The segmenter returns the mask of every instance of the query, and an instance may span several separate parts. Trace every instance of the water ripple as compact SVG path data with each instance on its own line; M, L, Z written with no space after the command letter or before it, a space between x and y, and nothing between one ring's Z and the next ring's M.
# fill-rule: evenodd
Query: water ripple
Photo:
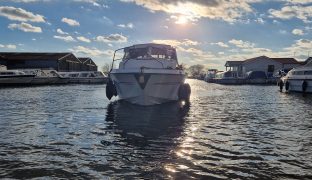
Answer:
M192 179L312 179L312 113L311 109L312 101L312 95L303 96L295 93L287 94L278 92L278 88L274 86L225 86L194 80L188 80L192 87L191 103L187 105L180 102L147 107L137 106L115 99L110 103L105 96L105 86L101 85L53 86L0 89L0 178L26 179L30 178L101 179Z

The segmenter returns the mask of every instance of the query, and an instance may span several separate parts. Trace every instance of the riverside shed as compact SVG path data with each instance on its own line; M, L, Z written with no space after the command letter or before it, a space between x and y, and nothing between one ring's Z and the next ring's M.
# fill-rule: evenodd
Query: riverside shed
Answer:
M84 70L88 68L82 68L84 67L83 62L79 59L73 54L69 52L59 53L46 53L24 52L0 52L0 64L7 66L7 69L54 69L61 72L82 71L86 71ZM85 65L87 66L91 63L87 63ZM93 69L95 64L94 64L92 65Z

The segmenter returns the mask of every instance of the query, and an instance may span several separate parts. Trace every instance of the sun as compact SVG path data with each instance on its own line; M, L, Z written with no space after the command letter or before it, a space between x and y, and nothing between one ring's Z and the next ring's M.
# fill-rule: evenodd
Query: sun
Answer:
M181 25L189 23L188 22L188 18L185 16L180 16L178 17L177 18L177 19L175 23L177 24L181 24Z

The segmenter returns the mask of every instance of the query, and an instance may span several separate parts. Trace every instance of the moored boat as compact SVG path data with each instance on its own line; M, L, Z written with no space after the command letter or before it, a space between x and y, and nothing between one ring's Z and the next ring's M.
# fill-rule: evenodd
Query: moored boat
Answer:
M170 101L175 101L180 99L188 101L190 94L190 86L184 83L185 79L185 74L183 69L179 66L175 49L169 45L149 43L151 44L140 44L127 47L116 50L114 55L112 68L109 74L109 81L106 88L106 94L109 99L114 95L118 95L119 99L127 101L134 104L143 105L150 105L159 104ZM118 68L114 68L114 62L119 59L115 59L116 52L123 50L124 54Z
M281 78L280 87L282 89L284 85L286 90L287 91L291 91L308 93L312 93L312 62L311 62L307 64L306 65L295 68L289 71L286 76L285 76Z
M32 80L33 80L36 75L28 75L21 71L17 70L0 70L0 86L20 85L29 85Z
M98 71L83 71L81 72L59 72L60 75L65 78L69 78L69 83L74 83L91 84L102 84L106 83L108 79L102 72Z

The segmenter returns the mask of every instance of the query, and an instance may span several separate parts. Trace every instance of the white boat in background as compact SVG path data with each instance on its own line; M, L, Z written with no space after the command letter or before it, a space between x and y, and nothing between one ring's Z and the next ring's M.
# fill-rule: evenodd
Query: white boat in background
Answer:
M75 83L98 84L102 84L106 83L108 79L102 72L98 71L83 71L81 72L59 72L60 75L65 78L69 78L69 83Z
M244 78L241 78L237 77L237 73L234 71L228 71L224 72L220 72L216 73L215 78L213 78L213 82L221 84L227 84L232 85L243 84L244 80Z
M184 84L185 78L184 70L179 66L175 49L169 45L157 44L149 43L151 44L141 44L119 49L115 51L113 61L112 68L109 74L109 81L106 88L106 94L109 100L113 96L118 95L119 99L127 101L134 104L143 105L151 105L158 104L170 101L175 101L180 99L188 101L189 99L191 89L188 84ZM115 59L116 55L116 51L123 50L124 54L122 59ZM114 69L114 61L121 60L118 68Z
M4 71L7 70L7 67L3 65L0 64L0 71Z
M311 62L307 64L306 65L295 68L289 71L286 76L285 76L281 78L280 87L282 91L283 87L284 85L286 90L287 91L291 91L308 93L312 93L312 62Z
M21 71L17 70L8 70L2 69L4 70L0 70L0 87L2 86L19 85L29 85L32 80L34 79L35 75L28 75Z
M19 71L23 71L25 74L32 75L36 75L30 83L32 85L41 85L58 84L64 84L68 83L69 79L70 78L64 78L57 73L58 72L54 70L50 70L32 69L24 69Z

